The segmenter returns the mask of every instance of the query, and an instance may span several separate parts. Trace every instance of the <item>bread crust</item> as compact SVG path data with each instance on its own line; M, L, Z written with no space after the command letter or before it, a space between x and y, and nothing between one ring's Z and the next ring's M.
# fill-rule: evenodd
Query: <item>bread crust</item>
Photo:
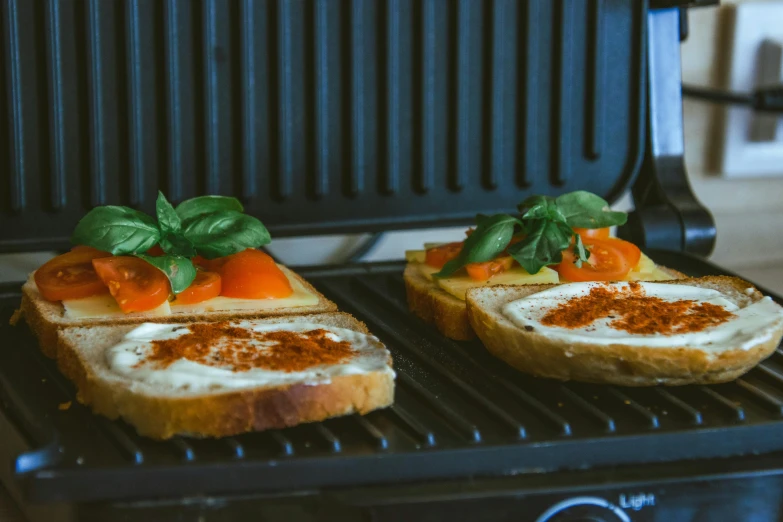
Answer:
M466 306L465 302L446 292L422 275L415 264L408 264L405 269L404 276L408 306L411 311L425 321L434 324L441 333L450 339L459 340L470 340L475 338L476 336L468 321Z
M305 289L318 297L318 303L312 306L292 307L275 309L238 311L218 311L199 314L174 314L167 316L149 316L143 313L130 314L124 317L114 317L73 320L63 317L64 310L61 303L48 301L42 298L34 282L32 274L22 288L22 297L20 309L25 320L37 339L42 352L49 357L56 358L57 336L59 330L69 327L138 324L143 322L174 323L185 323L208 320L219 321L230 319L246 319L329 312L337 311L337 305L318 292L309 282L288 268L284 268L285 272L303 285Z
M463 341L475 339L476 335L469 322L465 301L459 299L438 287L435 283L425 277L419 270L416 263L407 263L404 273L404 278L408 306L411 311L426 322L433 323L442 334L450 339ZM676 270L659 266L657 267L675 278L687 278L688 276Z
M748 349L726 350L716 355L700 350L683 346L667 348L621 345L595 345L587 343L567 343L549 338L539 333L522 330L504 317L501 311L504 304L550 288L556 285L530 285L532 288L501 286L470 290L467 295L467 310L470 323L489 352L519 370L537 376L556 379L628 386L707 384L726 382L738 378L774 352L783 337L783 321L780 321L770 336ZM712 276L661 282L668 284L683 284L719 289L729 292L745 306L764 297L751 284L738 278L723 276Z
M80 339L76 329L67 329L58 333L58 368L77 385L79 402L90 406L94 412L114 419L121 417L136 428L139 434L156 439L166 439L176 435L203 437L222 437L246 432L286 427L352 413L362 414L391 405L394 397L394 375L390 372L374 372L333 377L329 383L317 385L296 384L273 387L262 387L183 397L169 397L149 394L139 390L130 382L120 383L102 378L80 350ZM320 323L335 324L368 334L365 325L348 314L332 313L296 317L291 319ZM134 326L114 326L113 336L120 337ZM284 317L267 322L283 322L289 319Z

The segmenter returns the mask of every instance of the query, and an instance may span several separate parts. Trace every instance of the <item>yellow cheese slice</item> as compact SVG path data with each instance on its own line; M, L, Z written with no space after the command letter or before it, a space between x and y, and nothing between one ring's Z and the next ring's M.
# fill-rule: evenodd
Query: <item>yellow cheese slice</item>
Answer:
M516 285L533 284L556 283L559 281L557 272L547 267L542 268L537 274L530 274L520 267L514 267L514 268L496 275L486 281L476 281L467 276L462 276L438 279L435 280L440 288L459 299L464 300L468 289L486 286L505 285Z
M281 308L312 306L318 303L318 297L307 289L286 267L280 266L291 284L294 291L291 295L285 298L273 299L242 299L219 296L199 303L187 305L172 305L168 302L163 303L160 307L149 311L137 314L124 314L112 296L107 294L83 299L63 301L64 317L72 319L80 319L114 317L132 317L136 315L153 316L165 316L175 314L196 314L217 311L234 311L267 310Z
M405 253L405 258L407 262L412 263L425 263L426 257L426 250L407 250Z
M425 250L406 251L406 261L413 263L418 263L418 268L421 274L429 280L435 281L437 285L445 291L464 301L466 292L470 288L506 284L511 285L557 283L564 283L569 281L559 279L558 273L550 268L546 267L533 276L520 267L516 267L495 276L484 282L478 282L465 275L440 279L436 279L431 276L439 270L424 263ZM675 279L671 275L658 268L654 261L642 253L639 264L626 276L626 280L654 281Z
M636 266L632 270L632 272L637 272L652 273L657 269L656 265L652 259L642 253L640 260Z
M142 315L142 313L131 313L127 314L122 311L114 298L108 294L79 299L62 301L64 309L64 317L70 319L82 319L116 317L131 317ZM168 300L155 309L143 312L143 316L166 316L171 315L171 309Z
M318 304L318 297L309 291L296 279L286 273L294 291L289 297L274 299L242 299L219 296L200 303L188 305L172 305L172 313L198 314L199 313L219 311L233 311L266 310L291 307L312 306Z
M642 254L639 262L635 268L626 276L625 280L649 281L671 280L675 278L658 267L654 262L654 261L644 254Z
M646 272L638 272L634 271L630 272L626 278L627 280L638 281L653 281L672 280L676 278L672 276L659 268L655 267L652 271Z
M420 263L418 267L421 274L427 279L431 281L433 280L433 274L439 272L439 269L430 266L424 263Z

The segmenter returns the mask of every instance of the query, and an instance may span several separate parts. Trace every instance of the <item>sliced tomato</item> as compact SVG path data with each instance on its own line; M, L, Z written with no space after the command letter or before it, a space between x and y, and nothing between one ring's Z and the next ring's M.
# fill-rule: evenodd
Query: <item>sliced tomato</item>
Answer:
M577 234L579 234L584 242L588 240L588 238L607 239L610 237L610 230L609 226L604 228L589 229L585 228L574 228L573 231Z
M198 267L204 270L219 273L222 266L230 257L230 256L221 257L212 259L207 259L199 255L192 258L192 262Z
M194 304L202 302L220 295L221 291L221 277L218 273L199 270L194 280L189 287L177 295L173 304Z
M98 257L103 256L110 256L111 254L107 252L89 246L83 245L76 245L71 248L70 252L80 252L91 253Z
M488 280L495 275L510 269L513 264L513 258L509 257L500 257L490 261L485 262L471 263L466 266L467 273L473 280L480 281L484 281Z
M293 293L293 289L287 277L269 255L254 249L247 250L222 258L220 269L221 283L222 287L221 294L228 297L252 299L273 299L287 297Z
M425 263L431 267L441 269L449 261L457 257L462 249L463 242L454 242L427 249L426 252Z
M115 299L123 312L141 312L153 309L161 305L168 299L170 291L170 285L166 276L158 269L140 258L128 256L113 256L115 257L102 258L93 260L93 265L98 275L108 287L111 294Z
M634 266L626 256L626 252L616 243L620 240L590 239L585 242L585 247L590 251L589 262L582 263L581 268L575 265L576 258L571 247L563 252L563 259L561 263L553 267L564 279L574 282L591 281L610 281L623 279Z
M154 245L154 246L147 250L146 254L152 256L161 256L165 254L165 253L160 245Z
M632 269L638 265L641 258L641 251L635 244L618 238L609 238L608 241L616 248L622 251L625 258L630 265Z
M92 264L93 259L111 256L111 254L89 247L80 245L75 247L69 252L58 256L45 263L35 272L34 279L39 291L43 298L49 301L57 301L83 298L107 293L108 289L104 283L97 275Z

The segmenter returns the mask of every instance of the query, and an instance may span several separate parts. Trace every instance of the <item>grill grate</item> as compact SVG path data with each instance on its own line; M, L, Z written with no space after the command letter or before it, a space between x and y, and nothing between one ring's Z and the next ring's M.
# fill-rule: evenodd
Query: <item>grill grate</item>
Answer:
M392 352L398 375L396 401L392 407L363 416L350 416L283 430L247 434L216 440L176 438L162 443L145 439L124 423L97 417L75 401L68 411L60 411L57 405L74 400L74 388L38 350L26 327L1 327L5 346L0 352L0 427L10 424L29 450L18 456L0 452L2 458L14 458L17 472L26 471L27 493L32 500L67 499L71 501L146 496L273 490L487 475L629 463L715 457L783 449L783 352L779 352L741 379L724 385L642 389L557 382L526 377L490 356L477 342L460 343L448 340L408 313L399 263L303 270L303 274L342 308L364 321ZM15 289L2 295L2 314L9 314L19 300ZM692 263L679 269L697 273Z

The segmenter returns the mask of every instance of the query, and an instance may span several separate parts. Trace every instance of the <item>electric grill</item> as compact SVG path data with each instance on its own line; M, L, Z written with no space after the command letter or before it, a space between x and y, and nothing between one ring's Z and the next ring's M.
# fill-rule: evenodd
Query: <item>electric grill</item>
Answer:
M0 252L65 248L76 221L93 205L120 203L151 211L159 187L175 202L200 193L234 194L278 236L382 230L467 223L476 212L509 211L526 195L587 189L613 200L631 188L637 208L620 234L643 246L655 261L695 276L727 273L697 256L710 253L715 235L712 219L693 197L684 174L679 52L686 2L619 0L370 1L166 1L88 2L7 0L1 8L3 66L0 142L2 232ZM395 405L385 410L287 429L212 440L177 438L163 443L144 439L122 422L97 417L75 401L75 389L39 351L27 326L6 326L20 298L20 284L0 285L0 478L30 520L412 520L665 521L778 520L783 489L783 356L780 352L741 379L725 385L638 389L556 382L523 376L487 354L478 342L452 342L407 312L400 261L305 268L299 271L323 293L363 321L391 349L398 377Z

